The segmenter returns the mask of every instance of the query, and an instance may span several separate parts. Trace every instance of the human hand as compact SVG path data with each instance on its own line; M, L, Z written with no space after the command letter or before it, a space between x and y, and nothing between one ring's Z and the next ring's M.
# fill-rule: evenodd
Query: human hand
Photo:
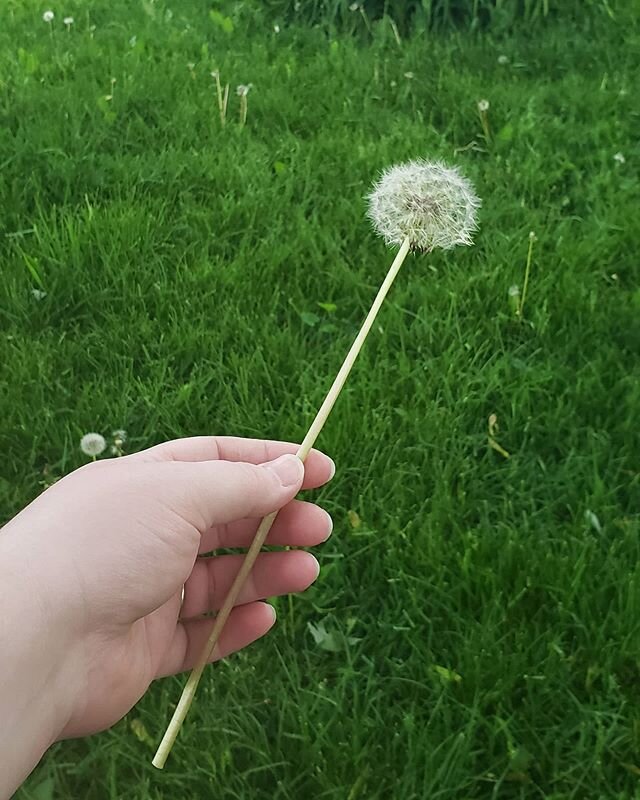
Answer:
M228 438L200 437L169 442L131 456L91 463L57 482L3 528L0 537L0 562L31 595L28 605L42 615L38 629L47 631L41 642L52 650L42 657L63 662L62 677L55 671L59 730L49 725L55 739L92 733L114 724L139 700L153 679L189 669L197 658L213 622L201 616L220 607L244 556L197 557L221 547L248 547L262 515L282 508L266 543L311 547L331 535L331 517L316 505L292 499L301 488L319 487L333 476L333 462L314 450L303 467L292 444ZM212 661L239 649L265 634L274 623L274 611L260 599L305 589L318 577L318 561L305 551L261 553L227 623Z

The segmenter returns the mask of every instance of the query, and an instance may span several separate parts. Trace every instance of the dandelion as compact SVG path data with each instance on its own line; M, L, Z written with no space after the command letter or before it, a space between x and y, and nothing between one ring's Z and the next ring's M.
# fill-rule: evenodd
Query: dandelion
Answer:
M521 297L520 289L518 285L511 285L508 290L508 299L509 307L512 312L515 316L519 316L520 299Z
M509 63L509 57L503 54L499 55L497 60L498 64L503 66Z
M276 34L279 34L281 30L280 26L278 24L274 24L273 29Z
M123 447L126 441L127 437L126 430L119 429L112 432L113 443L110 450L113 455L119 456L123 456Z
M246 85L238 85L236 88L236 93L240 98L240 126L243 127L246 123L248 107L247 96L252 87L251 83Z
M488 120L488 112L490 105L489 101L485 99L481 99L477 104L477 107L480 117L485 139L488 142L490 139L490 130Z
M64 25L66 26L68 31L70 31L70 27L74 24L74 18L71 16L65 16L63 20Z
M448 167L441 163L419 160L395 166L385 171L369 196L369 206L368 215L377 231L389 245L401 245L408 237L412 249L426 251L436 248L449 249L457 245L472 245L472 233L477 229L476 213L480 203L469 181L454 167Z
M32 296L38 301L42 300L46 297L47 293L46 292L36 288L33 288L31 291Z
M613 159L615 161L619 164L623 165L626 161L624 154L622 152L618 152L614 154Z
M90 432L83 436L80 442L80 447L83 453L91 457L95 460L96 456L100 455L106 448L106 442L104 438L100 433Z
M54 12L51 10L47 10L43 13L42 17L43 21L50 24L53 20L55 16Z
M364 321L304 439L295 456L304 462L320 434L362 348L397 274L410 251L431 250L436 247L448 249L458 244L471 245L471 234L476 230L476 211L480 204L472 186L456 169L439 163L421 160L395 166L385 171L369 196L369 215L376 229L389 244L401 244ZM167 729L152 762L159 770L163 767L191 705L200 679L256 559L276 518L275 512L261 520L249 550L216 618L208 639L203 646Z

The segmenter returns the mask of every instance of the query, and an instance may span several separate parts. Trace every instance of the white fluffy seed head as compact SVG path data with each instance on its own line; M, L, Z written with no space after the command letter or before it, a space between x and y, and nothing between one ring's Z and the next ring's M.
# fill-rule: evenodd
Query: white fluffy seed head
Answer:
M83 453L89 456L93 456L94 457L99 455L106 449L106 442L103 436L98 433L91 432L84 435L80 442L80 446Z
M386 169L368 197L369 203L368 214L378 234L382 236L389 245L401 245L408 236L414 250L430 251L435 248L450 249L457 245L473 245L472 235L477 228L477 211L481 204L471 183L454 167L449 167L439 162L416 160Z

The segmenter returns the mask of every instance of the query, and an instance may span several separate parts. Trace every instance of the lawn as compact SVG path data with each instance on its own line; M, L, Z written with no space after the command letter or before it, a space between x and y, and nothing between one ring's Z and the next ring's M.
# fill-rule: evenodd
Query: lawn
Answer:
M337 477L317 498L335 517L334 536L317 552L323 571L305 595L276 601L280 621L269 637L207 671L193 711L162 774L149 763L185 679L159 681L122 723L106 734L56 745L17 796L21 800L128 798L323 799L627 798L640 797L640 294L638 193L640 28L636 2L592 4L572 19L569 12L513 26L412 33L357 14L349 31L309 26L252 4L180 2L56 2L52 24L33 0L4 0L0 25L0 522L9 518L53 480L84 463L78 440L85 432L126 429L128 453L171 437L216 433L301 440L393 256L366 222L364 196L383 167L423 155L459 165L484 200L475 247L409 258L318 444L337 461ZM531 275L521 318L514 311L508 289L522 285L530 245ZM213 70L230 86L226 124L220 119ZM236 85L249 85L245 125ZM477 103L488 100L484 127Z

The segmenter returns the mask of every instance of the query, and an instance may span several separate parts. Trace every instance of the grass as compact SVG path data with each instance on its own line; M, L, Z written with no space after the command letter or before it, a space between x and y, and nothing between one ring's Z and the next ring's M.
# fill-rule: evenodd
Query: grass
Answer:
M423 154L459 163L485 200L475 248L409 260L320 441L338 463L337 477L318 499L335 516L335 536L319 552L322 576L304 596L276 601L280 623L269 638L210 670L166 771L158 774L149 763L184 680L162 680L112 732L55 746L17 796L20 800L201 797L273 799L446 798L633 798L640 793L640 549L638 448L640 323L637 107L640 30L631 6L525 27L507 35L455 34L397 39L384 19L362 40L284 24L246 6L213 16L200 4L98 2L57 7L51 30L37 5L9 0L0 37L0 365L0 508L7 519L57 477L81 465L80 435L125 427L130 451L173 437L213 432L300 439L333 376L392 257L367 226L363 196L382 166ZM508 288L522 284L531 230L536 234L523 320L509 306ZM211 71L231 86L226 126L221 125ZM250 83L246 124L241 127L235 85ZM476 106L481 98L489 100L487 139ZM510 458L489 445L488 418L498 416L493 438ZM68 32L60 22L65 13L76 17Z

